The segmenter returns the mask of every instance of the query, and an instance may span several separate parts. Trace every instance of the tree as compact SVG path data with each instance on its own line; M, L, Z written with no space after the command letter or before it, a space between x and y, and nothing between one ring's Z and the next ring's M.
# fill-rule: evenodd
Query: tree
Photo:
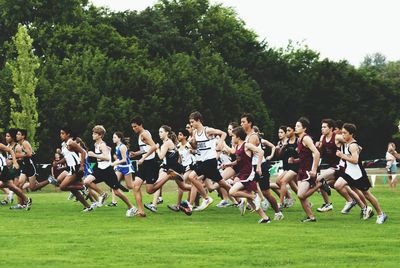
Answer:
M22 128L28 131L28 138L31 142L33 148L35 149L38 145L35 141L36 130L39 125L37 106L37 99L35 96L35 92L38 81L35 72L40 66L38 58L34 53L32 46L33 39L29 35L25 26L19 24L17 33L13 39L18 57L14 60L5 64L11 70L13 85L13 91L19 99L19 101L13 98L10 99L10 106L11 110L10 117L10 127Z

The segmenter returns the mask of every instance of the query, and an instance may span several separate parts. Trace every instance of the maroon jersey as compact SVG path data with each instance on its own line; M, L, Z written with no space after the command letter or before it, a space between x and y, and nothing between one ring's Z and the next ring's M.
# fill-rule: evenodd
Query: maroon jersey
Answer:
M340 159L340 158L336 156L336 152L338 149L335 142L335 133L334 133L329 141L326 141L326 138L325 134L322 138L321 147L320 146L321 157L325 163L326 163L330 166L328 167L336 168L339 163Z
M299 160L298 180L305 180L309 179L309 177L307 173L312 169L313 159L312 153L310 149L302 144L303 140L306 136L310 135L306 134L299 140L298 144L297 149Z
M252 161L252 157L247 155L246 153L245 146L245 142L240 146L242 147L237 146L236 149L235 156L236 154L236 159L238 163L239 171L239 177L241 181L245 181L252 180L252 178L249 178L252 172L253 172Z

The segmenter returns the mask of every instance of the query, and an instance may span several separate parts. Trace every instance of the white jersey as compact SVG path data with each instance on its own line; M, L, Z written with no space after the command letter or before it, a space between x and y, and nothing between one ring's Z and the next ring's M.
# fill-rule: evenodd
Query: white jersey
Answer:
M357 180L361 178L363 176L362 171L360 167L359 163L357 163L355 164L348 161L344 161L346 162L346 166L345 173L349 175L353 180ZM351 144L356 144L357 146L359 145L355 143L351 143L349 144L345 144L344 147L344 154L347 156L351 157L351 152L350 154L349 148ZM360 147L359 150L360 152Z
M0 153L0 166L3 167L7 165L6 158L2 155L4 154Z
M215 137L213 136L209 139L206 134L206 128L208 127L203 127L203 131L199 136L196 129L195 131L194 129L195 133L194 133L197 145L197 153L196 160L202 162L212 159L216 159L217 156L216 151L216 146Z
M140 148L140 151L144 153L142 154L148 153L146 152L150 151L150 146L142 141L140 137L140 135L138 139L138 144ZM144 159L146 160L150 160L155 158L155 152L152 153ZM152 137L150 132L147 130L143 130L146 131L148 134L149 132L150 137Z
M252 165L254 166L258 164L258 156L259 158L258 154L253 154L252 159ZM253 135L258 135L254 132L246 136L245 142L248 142L250 136ZM259 137L259 143L257 147L261 149L262 151L261 141ZM262 161L262 163L266 162L265 158L263 156Z
M63 142L61 146L61 152L63 155L68 167L73 167L80 164L80 158L77 153L68 149L68 144L71 140L70 138L67 142Z
M181 158L181 163L184 167L188 166L194 162L194 158L193 154L190 153L190 147L187 145L183 146L180 142L177 147Z
M109 160L97 160L98 165L96 166L100 169L105 169L111 166L111 151L110 147L107 146L108 151L110 158L109 156ZM95 143L95 154L100 154L104 153L100 150L100 145L104 143L106 145L104 141L100 143L99 144Z

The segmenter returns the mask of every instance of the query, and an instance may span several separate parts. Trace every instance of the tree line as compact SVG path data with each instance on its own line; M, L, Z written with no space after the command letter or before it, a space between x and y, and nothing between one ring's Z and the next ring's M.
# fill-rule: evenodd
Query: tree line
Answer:
M358 139L364 146L364 157L378 157L384 154L387 143L396 131L399 109L400 62L389 62L375 55L366 58L362 65L357 68L345 61L334 62L328 59L321 59L319 53L303 45L289 44L287 48L276 49L269 46L267 40L259 41L256 34L247 28L245 24L232 9L219 5L212 5L206 0L163 0L141 12L134 11L116 12L93 6L86 0L30 0L22 1L0 0L0 118L3 129L10 127L12 99L17 97L13 89L12 69L5 63L16 61L18 55L13 39L18 29L18 24L24 25L33 41L34 54L38 57L40 64L36 71L37 84L36 89L38 120L36 139L39 145L37 153L40 159L48 159L50 153L59 145L58 134L60 126L68 125L77 130L86 141L91 141L91 128L96 124L104 124L109 133L119 130L130 136L130 118L137 114L144 115L146 126L156 135L159 125L166 124L177 130L186 124L188 114L194 110L200 110L206 119L206 124L225 129L229 121L238 121L242 112L249 111L255 115L257 123L270 140L276 140L277 127L282 124L293 124L299 116L307 116L314 126L311 132L314 138L319 138L320 120L324 118L332 118L356 123L360 132Z

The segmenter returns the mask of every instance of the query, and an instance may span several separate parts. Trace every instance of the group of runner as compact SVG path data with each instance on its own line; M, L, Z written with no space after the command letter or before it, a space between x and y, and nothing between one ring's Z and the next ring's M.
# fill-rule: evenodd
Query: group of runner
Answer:
M164 125L159 128L159 137L162 144L156 144L150 132L144 128L144 121L139 115L131 120L131 127L138 136L139 150L129 152L121 132L113 132L114 151L103 140L107 130L101 125L93 126L92 133L95 151L88 151L86 144L67 127L60 129L61 149L57 151L52 174L46 181L37 181L32 149L26 138L27 132L23 130L10 129L6 134L6 141L0 143L0 149L6 156L0 155L1 180L0 185L8 193L18 195L18 203L10 209L31 209L32 199L27 197L22 188L27 187L33 191L40 189L49 184L57 185L61 190L70 192L84 207L83 212L90 212L103 205L109 194L98 186L102 181L111 188L113 199L109 206L117 205L116 196L127 205L126 217L146 217L145 208L156 213L162 188L170 180L175 181L178 191L177 201L175 205L167 205L171 210L191 215L195 211L203 211L214 202L209 192L217 191L221 199L217 207L237 206L243 216L248 209L258 213L260 217L259 223L267 223L271 221L265 212L269 204L274 212L274 220L284 220L283 210L293 205L294 199L289 188L296 194L306 215L302 222L316 222L308 197L318 190L324 199L323 205L317 209L318 213L334 209L330 199L331 189L335 189L345 200L345 205L341 212L347 215L354 206L359 205L361 209L361 218L366 220L374 216L374 210L367 204L370 203L377 213L376 223L383 224L388 217L382 210L378 201L369 190L371 186L359 156L362 149L355 139L356 125L348 123L341 125L330 119L321 120L321 137L315 144L308 132L310 128L310 121L302 116L294 126L283 126L278 129L279 142L276 146L264 139L255 124L254 116L245 112L240 119L240 123L234 122L229 123L227 132L214 128L205 126L202 115L198 112L194 112L189 115L189 122L185 129L178 130L176 135L169 126ZM278 177L275 183L270 183L270 159L283 160L283 171ZM145 182L146 193L153 195L153 201L147 204L143 204L141 188ZM136 202L136 208L126 195L131 190ZM271 155L264 156L264 147L270 147ZM139 158L136 171L131 158ZM89 162L89 158L96 160L94 167ZM276 193L278 197L277 201L272 192ZM126 187L120 183L124 179ZM187 199L182 198L187 192ZM320 165L321 157L324 164ZM3 206L8 202L4 199Z

